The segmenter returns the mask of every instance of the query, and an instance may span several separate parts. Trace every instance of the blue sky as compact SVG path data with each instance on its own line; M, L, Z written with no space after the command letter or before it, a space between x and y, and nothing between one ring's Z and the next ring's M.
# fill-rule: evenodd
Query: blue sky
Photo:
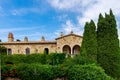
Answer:
M94 20L97 25L98 16L100 12L101 13L104 15L105 13L109 13L109 9L111 8L116 17L117 22L118 34L119 34L120 34L120 9L119 0L0 0L0 39L4 42L8 41L7 40L8 33L11 32L14 34L14 40L19 39L22 41L26 35L28 37L30 41L37 41L41 39L41 36L45 36L46 40L55 40L53 39L59 37L60 33L60 32L64 32L64 34L67 34L71 32L69 31L74 31L74 33L81 35L82 35L84 30L84 26L85 22L89 21L92 19ZM119 35L119 39L120 39L120 35Z

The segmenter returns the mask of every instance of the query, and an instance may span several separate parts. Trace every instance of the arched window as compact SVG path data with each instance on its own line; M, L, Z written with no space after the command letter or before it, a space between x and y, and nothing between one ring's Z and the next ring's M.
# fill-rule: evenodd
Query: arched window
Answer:
M12 49L10 47L8 50L8 55L12 55Z
M73 48L72 53L75 54L79 54L80 52L80 46L79 45L75 45Z
M69 45L65 45L64 47L63 45L63 52L69 54L71 54L71 49Z
M26 48L25 52L26 50L26 55L29 55L30 54L30 50L31 49L27 48Z
M50 49L46 48L44 49L44 53L49 54L49 50Z

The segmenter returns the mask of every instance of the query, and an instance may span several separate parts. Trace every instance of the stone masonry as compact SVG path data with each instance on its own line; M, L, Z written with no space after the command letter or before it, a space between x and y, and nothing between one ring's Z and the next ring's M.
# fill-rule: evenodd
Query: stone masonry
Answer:
M65 35L62 33L60 37L57 38L53 41L46 41L44 37L45 36L42 36L41 41L29 41L27 37L24 38L24 41L19 41L21 40L14 41L14 35L11 33L8 34L8 42L0 42L0 46L4 46L8 49L7 50L8 55L15 54L24 54L39 53L43 53L45 50L47 54L55 52L61 53L64 52L68 54L76 54L80 53L80 48L82 41L82 36L72 33L74 32L69 33L71 34Z

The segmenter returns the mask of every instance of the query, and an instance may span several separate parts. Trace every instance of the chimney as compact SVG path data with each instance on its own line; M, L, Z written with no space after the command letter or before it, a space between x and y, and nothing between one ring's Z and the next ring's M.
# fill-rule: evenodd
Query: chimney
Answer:
M28 42L28 37L25 36L24 38L24 42Z
M13 42L14 41L14 37L12 33L10 32L8 35L8 42Z
M41 41L45 41L45 37L43 35L41 38Z
M60 36L64 36L63 32L61 32Z

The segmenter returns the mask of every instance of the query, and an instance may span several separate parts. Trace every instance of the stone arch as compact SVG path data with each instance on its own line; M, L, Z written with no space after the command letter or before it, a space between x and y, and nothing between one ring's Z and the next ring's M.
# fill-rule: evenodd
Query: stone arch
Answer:
M62 49L63 52L69 54L71 54L71 49L69 45L64 45Z
M28 55L30 54L30 48L26 48L25 51L27 56Z
M50 49L46 48L44 49L44 53L49 54L49 50Z
M75 54L79 54L80 52L80 46L78 45L74 45L72 49L72 53Z
M38 53L38 49L36 48L34 48L34 53Z
M8 48L8 55L12 55L12 49L10 48Z

